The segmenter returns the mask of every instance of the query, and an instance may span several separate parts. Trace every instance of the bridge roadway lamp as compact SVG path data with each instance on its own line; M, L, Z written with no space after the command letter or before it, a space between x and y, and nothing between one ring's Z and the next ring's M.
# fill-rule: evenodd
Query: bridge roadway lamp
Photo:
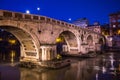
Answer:
M40 7L37 7L37 9L38 13L36 14L40 14L39 11L40 11Z
M25 11L27 12L25 13L30 14L30 11L28 10Z
M40 9L38 6L37 8L38 12Z

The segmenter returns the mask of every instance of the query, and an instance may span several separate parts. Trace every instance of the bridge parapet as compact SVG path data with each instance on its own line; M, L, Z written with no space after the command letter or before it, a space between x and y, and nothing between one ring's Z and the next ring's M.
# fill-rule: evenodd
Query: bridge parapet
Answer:
M15 12L4 10L0 10L0 20L5 19L21 20L27 21L26 20L30 21L43 22L50 23L56 25L65 26L63 27L73 28L79 31L80 33L80 29L81 30L88 32L93 33L100 35L102 35L98 33L85 28L82 28L73 24L58 20L48 17L44 16L37 15L33 14L29 14L17 12Z
M45 22L54 24L68 27L73 27L76 28L74 27L80 28L76 26L77 25L72 24L62 21L51 18L44 16L37 15L22 13L18 12L14 12L5 10L0 10L0 16L1 20L2 18L6 19L5 18L9 19L7 18L12 19L25 20L32 20L41 22Z

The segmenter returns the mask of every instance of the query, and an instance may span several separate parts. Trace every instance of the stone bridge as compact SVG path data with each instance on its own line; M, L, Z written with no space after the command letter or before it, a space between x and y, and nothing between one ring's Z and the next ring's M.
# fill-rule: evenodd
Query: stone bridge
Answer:
M63 21L58 20L44 16L34 15L30 14L26 14L17 12L13 12L4 10L0 10L0 28L3 29L8 32L12 33L19 41L21 45L20 44L21 52L20 57L20 61L32 61L36 62L50 60L56 58L56 54L58 53L63 54L61 53L74 54L85 54L89 52L90 51L99 51L101 46L101 44L105 44L105 37L100 34L96 32L83 28L77 26L73 24L68 23Z

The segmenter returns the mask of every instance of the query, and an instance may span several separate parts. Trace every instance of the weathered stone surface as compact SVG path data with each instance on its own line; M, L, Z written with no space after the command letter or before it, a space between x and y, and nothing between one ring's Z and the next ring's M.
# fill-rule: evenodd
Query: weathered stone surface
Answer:
M85 54L91 50L97 50L99 46L95 45L98 44L99 44L99 40L103 39L103 44L105 44L105 40L103 36L100 34L93 31L91 31L87 29L78 27L78 26L54 19L48 17L42 16L38 16L29 14L25 14L16 12L12 12L8 11L0 10L0 28L5 30L11 33L16 36L16 37L19 41L21 44L21 60L24 61L28 60L32 62L40 61L45 60L51 60L55 58L56 58L56 39L61 36L64 38L64 44L62 53L63 52L68 52L66 53L76 54L83 53Z

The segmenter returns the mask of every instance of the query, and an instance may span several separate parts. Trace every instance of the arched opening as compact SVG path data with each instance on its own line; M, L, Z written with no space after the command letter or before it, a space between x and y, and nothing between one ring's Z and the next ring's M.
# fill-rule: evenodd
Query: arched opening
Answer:
M103 39L101 37L99 40L99 44L103 45L104 43Z
M87 41L88 45L93 45L93 39L91 35L90 34L87 38Z
M19 54L20 52L19 56L20 54L18 61L20 60L21 61L32 61L30 62L34 61L37 61L39 58L39 50L38 45L39 45L35 35L29 32L31 31L27 30L23 29L25 28L20 28L12 26L6 26L2 25L4 26L0 26L0 29L6 32L7 33L8 33L12 36L17 40L19 45L16 46L19 46ZM11 51L10 55L13 57L15 56L15 51ZM10 43L14 43L16 41L12 40L8 40L8 44L10 41Z
M74 35L75 34L69 31L63 31L56 40L57 48L57 53L60 54L68 52L71 52L76 50L78 46L76 36Z
M63 45L66 45L66 43L63 35L61 35L56 39L56 43L57 47L56 46L57 50L57 54L62 54L63 50Z
M12 34L8 32L3 30L4 29L0 29L0 61L3 62L14 62L19 61L20 57L20 43L16 37Z
M84 38L83 33L81 36L81 40L83 43Z
M103 38L100 38L99 41L99 43L101 47L101 51L105 49L106 47L106 45Z

